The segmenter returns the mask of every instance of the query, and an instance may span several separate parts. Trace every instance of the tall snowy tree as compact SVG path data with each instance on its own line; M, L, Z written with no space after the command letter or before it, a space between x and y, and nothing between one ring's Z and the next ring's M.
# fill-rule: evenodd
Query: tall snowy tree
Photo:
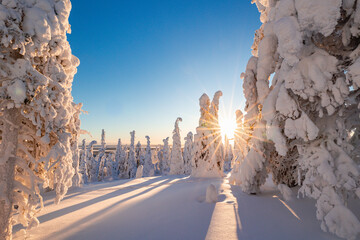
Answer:
M244 82L244 91L248 94L247 101L252 102L253 108L247 110L247 115L252 111L247 120L250 122L256 120L250 143L251 148L240 168L245 170L238 175L246 173L248 177L239 182L245 190L254 185L262 185L257 177L259 172L263 172L266 165L272 173L274 182L290 186L301 185L299 193L316 200L317 217L321 222L322 230L331 232L345 239L354 239L360 234L360 222L348 206L347 202L349 197L360 198L360 173L356 153L359 146L353 134L359 129L360 61L359 57L360 27L360 1L342 0L281 0L279 1L254 1L261 14L262 27L257 31L253 47L253 56L249 62L251 68L246 70ZM274 72L271 88L267 79ZM265 136L269 141L258 143ZM245 91L246 83L252 86ZM250 94L257 95L251 98Z
M175 175L184 173L184 164L181 147L181 140L180 133L179 124L182 120L182 118L178 117L175 122L172 139L173 139L173 143L171 152L170 163L170 174Z
M130 132L131 137L131 141L129 151L129 155L127 163L128 169L127 168L128 173L128 177L131 178L135 178L137 169L137 165L135 157L135 145L134 147L135 139L135 131L131 131L133 132Z
M116 173L118 178L122 179L128 177L127 170L128 166L127 168L126 156L125 147L122 147L121 140L122 139L118 139L118 142L115 155ZM116 176L113 177L116 178Z
M71 93L72 82L79 60L71 54L71 50L65 34L71 30L68 21L71 5L70 0L58 1L43 0L39 1L28 1L14 0L1 2L0 35L1 56L0 69L0 113L1 130L0 163L0 239L11 239L13 224L20 223L29 228L38 224L36 214L42 206L39 185L56 189L55 203L58 203L64 196L71 185L74 172L72 161L71 143L76 141L79 132L78 125L78 106L74 105Z
M94 140L90 142L91 143L87 146L86 159L86 167L88 179L89 182L93 182L97 180L97 164L96 160L94 156L93 146L98 142Z
M168 175L170 170L170 163L169 165L170 159L170 149L168 144L169 138L168 136L167 138L163 139L163 143L164 143L162 150L162 160L160 164L160 169L162 174L164 175Z
M97 173L96 173L98 180L98 181L102 181L104 177L104 169L106 162L107 155L106 154L106 141L105 139L106 137L104 129L102 129L101 140L101 144L100 148L96 157L97 169Z
M223 148L221 138L221 134L218 119L219 99L222 95L223 92L219 91L215 93L212 103L209 98L206 94L203 94L199 100L200 106L200 112L201 114L199 122L199 127L196 128L196 133L194 137L194 151L193 164L192 175L200 177L215 176L222 176L223 164Z
M159 145L156 152L157 156L157 162L155 164L155 174L159 174L158 175L162 174L161 169L161 164L163 157L163 152L161 148L161 145Z
M81 147L79 153L79 172L81 174L82 178L82 182L86 184L87 182L88 184L88 175L86 159L86 141L87 140L83 139Z
M231 169L231 165L233 158L233 154L232 147L227 136L228 135L225 135L224 146L224 171L229 171Z
M184 173L189 175L190 174L191 174L192 165L193 151L193 135L190 131L184 139L185 141L183 154L184 164Z
M148 136L144 137L147 139L147 144L145 154L145 158L143 168L143 172L142 176L145 177L149 177L154 175L154 164L152 162L152 156L150 142L150 137Z
M137 166L144 165L144 158L141 156L143 155L142 152L142 147L140 141L138 141L137 145L136 143L135 152L135 156L137 164Z

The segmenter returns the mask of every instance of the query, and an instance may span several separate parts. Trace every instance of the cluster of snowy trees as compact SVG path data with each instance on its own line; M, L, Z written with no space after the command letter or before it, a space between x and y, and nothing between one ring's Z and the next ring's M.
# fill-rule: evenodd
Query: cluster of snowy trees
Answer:
M231 182L240 185L245 193L255 193L259 191L259 187L264 183L268 173L272 174L273 180L282 191L288 187L299 186L299 194L316 200L316 216L321 222L321 230L330 232L347 239L354 239L360 234L360 222L348 206L347 202L351 198L360 199L360 192L359 148L360 131L360 88L360 1L352 0L254 0L261 14L260 18L262 25L256 32L253 47L252 56L249 60L245 71L242 75L244 92L246 100L245 115L238 113L238 125L243 129L235 141L235 152L238 160L233 169Z
M176 119L172 137L172 147L169 146L169 138L163 139L163 145L151 150L150 137L146 135L147 143L146 148L143 148L139 140L135 147L135 131L130 132L131 140L130 146L123 146L119 138L115 153L106 150L105 131L102 129L101 140L101 145L96 156L94 153L94 145L98 142L92 141L87 147L84 139L79 151L75 150L78 154L78 160L74 160L74 169L79 169L79 173L74 175L74 182L78 183L78 176L81 176L83 183L114 179L125 179L143 177L148 177L156 175L178 175L185 174L195 176L223 176L223 171L230 171L233 155L231 146L227 140L225 149L223 146L218 121L218 111L219 99L222 94L219 90L215 95L211 105L203 100L209 97L205 94L200 98L201 115L200 120L200 125L193 141L193 135L190 131L185 138L184 147L182 148L181 138L179 124L182 120L180 117Z

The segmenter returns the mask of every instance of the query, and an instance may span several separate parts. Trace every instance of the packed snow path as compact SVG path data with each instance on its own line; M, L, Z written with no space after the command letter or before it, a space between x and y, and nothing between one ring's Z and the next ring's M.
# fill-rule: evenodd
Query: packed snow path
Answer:
M27 232L26 239L151 239L315 239L339 239L334 236L320 231L320 223L316 220L314 203L309 200L293 200L289 202L283 201L275 187L268 183L262 188L263 194L255 196L242 193L239 187L229 185L227 179L200 179L181 176L172 176L168 177L154 177L90 184L83 187L70 190L64 200L58 205L53 204L53 192L45 193L45 209L39 214L40 226ZM207 203L205 199L206 189L211 183L219 190L218 203ZM19 226L15 226L16 239L23 239Z

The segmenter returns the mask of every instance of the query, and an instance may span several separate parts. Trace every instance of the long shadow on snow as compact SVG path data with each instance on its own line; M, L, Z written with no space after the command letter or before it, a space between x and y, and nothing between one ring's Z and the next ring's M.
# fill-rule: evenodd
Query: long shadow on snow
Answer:
M148 186L152 186L146 189L146 190L132 196L120 200L101 210L91 214L74 223L58 232L54 233L51 237L51 238L56 239L59 234L72 230L73 228L77 228L81 226L82 224L87 223L91 220L92 220L105 214L111 210L119 204L123 203L151 191L161 186L165 185L173 179L166 179L166 180L159 184L154 186L150 185Z
M81 187L70 188L67 194L62 200L63 201L83 194L87 194L91 192L99 190L100 188L105 190L109 188L114 188L114 187L123 185L132 181L136 179L118 179L120 180L116 180L109 182L97 182L85 184ZM154 177L154 178L147 180L147 181L132 185L124 187L123 187L116 190L124 190L142 187L143 186L160 181L163 178L159 177ZM50 201L45 204L44 203L44 207L54 204L54 201ZM95 187L97 188L93 189L91 189ZM55 197L54 195L53 198Z
M210 183L221 186L221 179L216 180L212 179L181 179L173 183L168 183L168 187L160 191L137 204L131 205L129 207L117 209L108 214L106 217L91 224L84 229L79 228L79 230L67 238L70 239L98 239L105 236L121 236L122 239L170 239L205 239L215 206L216 205L198 201L199 196L205 195L206 189ZM79 222L74 223L68 228L62 230L62 232L70 230L96 217L92 215L83 219ZM117 202L105 210L108 212L120 202ZM96 216L102 215L103 209L101 212L97 212ZM102 235L105 231L108 235ZM159 186L166 185L165 183ZM51 236L56 237L57 235Z
M41 222L39 223L45 222L69 213L80 209L97 203L117 196L123 194L128 193L132 191L148 185L153 184L162 180L161 178L157 178L155 179L149 180L138 184L129 186L127 187L121 188L112 192L80 203L64 208L49 213L41 216L37 219Z

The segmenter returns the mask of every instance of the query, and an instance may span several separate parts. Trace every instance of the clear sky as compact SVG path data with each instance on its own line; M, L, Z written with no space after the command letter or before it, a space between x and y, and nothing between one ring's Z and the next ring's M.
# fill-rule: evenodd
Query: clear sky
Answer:
M207 93L211 99L217 90L222 90L223 96L220 102L221 114L233 115L236 109L244 109L244 100L240 75L245 69L247 61L251 55L251 47L255 30L260 27L259 15L256 6L245 0L172 0L164 1L142 0L105 0L101 2L93 0L72 0L72 9L70 17L72 32L68 37L74 55L80 59L80 65L74 79L72 92L75 102L83 102L83 109L89 113L81 116L81 128L92 133L92 137L81 136L81 138L100 140L101 129L105 129L108 144L114 144L119 137L127 145L130 141L130 131L136 130L136 140L146 145L145 136L149 134L152 144L160 144L165 137L171 137L176 117L182 117L184 121L180 125L182 140L189 131L195 132L200 114L198 100L203 93Z

